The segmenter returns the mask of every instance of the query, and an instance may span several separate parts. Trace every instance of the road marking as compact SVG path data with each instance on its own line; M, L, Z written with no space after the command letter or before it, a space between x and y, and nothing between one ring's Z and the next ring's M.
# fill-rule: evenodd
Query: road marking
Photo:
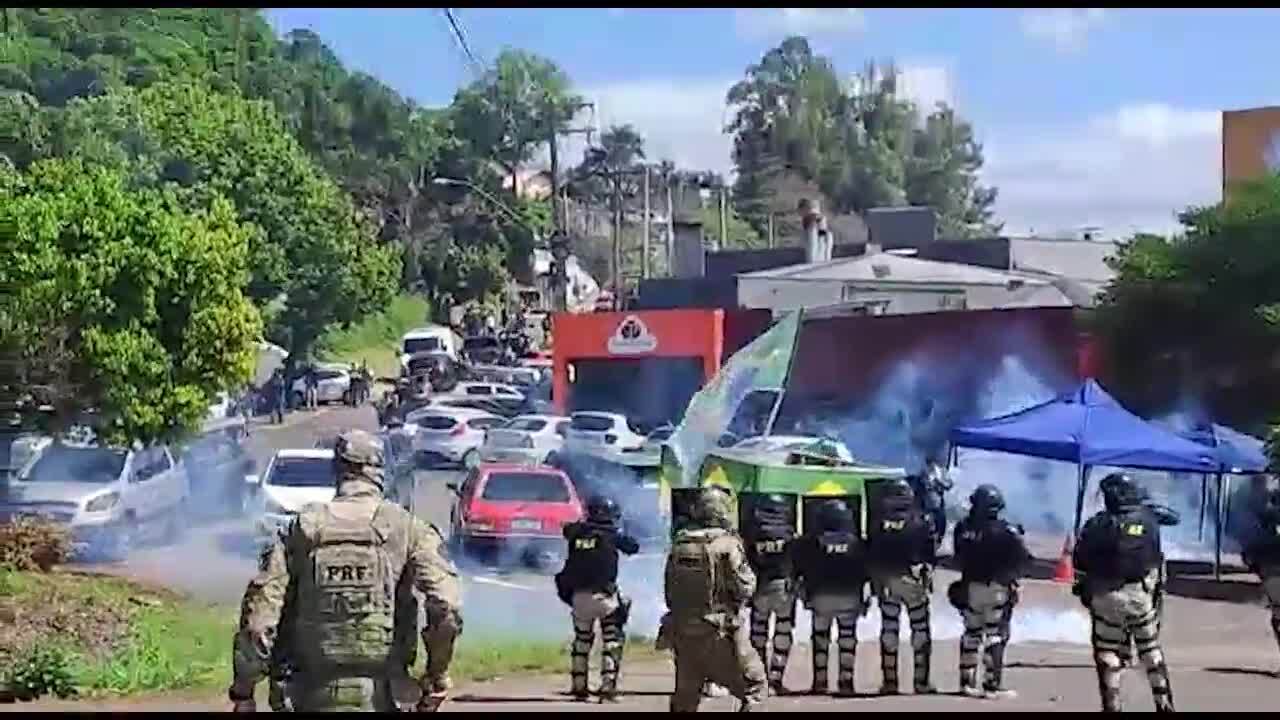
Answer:
M536 592L537 588L513 583L482 576L470 576L469 580L476 583L493 585L513 589Z

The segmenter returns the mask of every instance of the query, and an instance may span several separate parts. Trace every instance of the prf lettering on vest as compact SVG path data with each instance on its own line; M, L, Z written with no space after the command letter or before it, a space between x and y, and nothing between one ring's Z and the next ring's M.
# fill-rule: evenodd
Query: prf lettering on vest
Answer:
M338 583L363 582L368 578L372 576L371 568L360 565L332 565L324 568L325 572L325 579L326 583Z
M896 532L905 529L905 520L885 520L882 524L882 529L886 531L891 531Z
M781 540L767 540L756 542L757 552L763 554L778 554L784 552L785 541Z
M579 550L592 550L596 548L597 544L597 538L578 538L575 543L575 548Z
M1145 532L1145 528L1142 524L1136 523L1126 524L1124 529L1126 534L1130 536L1142 536Z
M827 554L847 554L849 549L848 544L840 543L842 544L826 544L824 548Z

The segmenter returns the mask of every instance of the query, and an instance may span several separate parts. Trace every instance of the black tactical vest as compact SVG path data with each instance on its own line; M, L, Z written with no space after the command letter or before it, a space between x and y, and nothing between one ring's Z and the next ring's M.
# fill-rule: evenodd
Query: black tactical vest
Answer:
M866 579L865 552L860 537L852 531L823 532L811 539L809 564L805 574L806 587L812 593L834 593L859 591Z
M1158 522L1153 513L1144 506L1123 508L1121 512L1112 514L1106 530L1110 533L1110 542L1104 545L1108 551L1105 557L1098 558L1101 574L1109 578L1133 583L1144 578L1154 569L1159 567L1163 561Z
M931 562L932 528L918 504L911 498L881 495L874 506L870 507L867 537L869 561L879 569L904 569L919 562Z
M756 531L749 540L746 547L748 561L755 572L759 583L789 578L793 573L792 559L790 549L790 543L795 535L792 529L785 526L766 526Z
M588 524L582 524L572 530L568 539L568 553L563 573L564 580L572 591L612 592L616 587L618 567L617 530Z
M957 552L963 578L968 581L988 583L992 582L1007 583L1018 580L1028 555L1020 533L1003 518L976 518L970 517L965 519L957 529Z

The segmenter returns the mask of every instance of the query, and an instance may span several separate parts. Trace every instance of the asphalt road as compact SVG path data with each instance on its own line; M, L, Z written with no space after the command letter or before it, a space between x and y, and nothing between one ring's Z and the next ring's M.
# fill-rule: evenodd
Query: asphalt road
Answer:
M803 696L771 698L766 709L807 712L886 711L1097 711L1097 687L1088 644L1089 620L1063 585L1029 581L1015 617L1006 681L1020 696L1008 701L973 700L950 695L886 698L868 696L843 700ZM1169 597L1164 628L1165 649L1172 668L1175 696L1181 711L1271 710L1280 691L1280 680L1271 674L1280 663L1264 610L1256 601L1234 602ZM193 529L181 545L138 551L128 562L98 569L156 582L217 602L237 602L253 569L251 554L243 551L247 522ZM467 635L570 639L570 626L565 608L556 600L549 576L524 570L504 571L463 561L461 565ZM510 678L459 687L446 712L601 712L599 705L571 703L562 693L568 681L567 676ZM334 408L294 414L284 426L255 426L253 453L263 462L279 447L306 447L347 427L374 427L372 409ZM48 701L0 707L0 711L207 711L227 708L221 697L171 695L88 704ZM645 556L623 561L621 585L635 600L631 632L645 633L655 630L660 610L661 557ZM622 702L610 711L665 711L673 671L668 661L624 665ZM942 594L952 575L939 573L933 611L935 682L944 693L955 691L959 619ZM436 471L417 474L415 508L424 519L447 529L452 496L445 483L457 473ZM858 688L866 693L879 686L877 651L878 617L874 611L859 624ZM810 686L807 612L801 612L787 682L792 689ZM1126 673L1124 689L1128 709L1152 710L1143 672L1137 668ZM731 711L735 704L727 698L704 702L705 711ZM904 679L909 672L910 654L904 630L902 651Z

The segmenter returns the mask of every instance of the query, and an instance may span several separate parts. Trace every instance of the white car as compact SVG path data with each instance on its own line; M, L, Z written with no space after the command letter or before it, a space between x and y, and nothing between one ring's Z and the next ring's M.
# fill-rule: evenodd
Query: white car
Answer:
M317 383L317 403L342 402L351 386L351 374L349 369L341 366L323 366L316 367ZM298 407L303 405L307 386L305 375L296 379L292 387L294 401Z
M412 440L412 446L416 455L423 458L461 464L469 469L480 465L480 448L484 442L486 431L506 421L502 418L480 410L440 405L430 405L408 414L405 418L405 427Z
M489 382L458 382L454 388L447 392L445 396L477 397L486 398L498 398L514 400L525 400L525 395L518 389L508 384Z
M481 458L484 462L505 463L525 463L553 465L563 449L564 439L570 424L570 419L564 416L531 414L518 416L488 431L480 451Z
M623 414L609 412L586 411L573 413L565 444L566 451L596 455L613 455L644 446L646 438Z
M810 449L816 442L823 441L833 446L839 459L846 463L855 465L856 461L845 444L839 441L815 436L777 435L750 437L734 444L731 449L769 456L784 462L791 453Z
M165 446L134 450L115 449L86 444L55 442L48 445L17 474L0 503L0 522L22 515L37 515L69 527L76 552L108 559L124 559L138 541L156 539L177 540L187 527L186 506L189 493L189 483L185 470Z
M284 449L275 453L262 476L249 475L244 478L250 492L246 510L250 513L256 512L255 532L260 542L270 541L276 531L286 526L303 506L312 503L330 502L334 497L336 489L332 449L314 448L310 449Z

